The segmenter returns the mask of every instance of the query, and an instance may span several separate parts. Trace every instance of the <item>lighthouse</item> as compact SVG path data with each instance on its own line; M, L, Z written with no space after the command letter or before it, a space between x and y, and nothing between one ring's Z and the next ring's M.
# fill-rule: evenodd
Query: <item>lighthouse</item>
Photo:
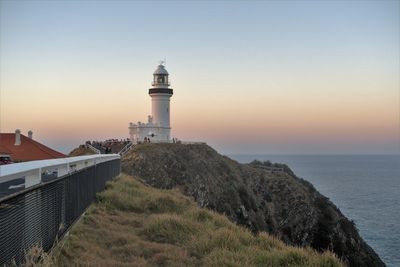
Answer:
M170 99L173 94L173 89L168 88L170 85L168 81L169 74L166 69L164 65L160 64L154 72L153 77L152 88L148 90L151 97L152 103L152 113L153 123L159 126L161 131L160 134L160 138L163 140L169 140L171 131L170 124Z
M173 94L173 89L169 88L170 85L169 80L169 74L162 61L157 67L153 74L152 88L149 89L148 92L151 98L151 115L149 115L147 123L137 122L136 124L132 123L129 124L129 132L131 140L133 143L143 142L148 139L152 142L171 142L170 109L170 99Z

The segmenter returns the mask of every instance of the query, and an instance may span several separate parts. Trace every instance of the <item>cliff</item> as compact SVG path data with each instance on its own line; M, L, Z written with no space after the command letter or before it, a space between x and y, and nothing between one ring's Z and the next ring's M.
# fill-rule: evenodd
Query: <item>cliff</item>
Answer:
M98 194L96 203L92 204L85 214L71 230L69 235L56 247L50 257L35 257L43 260L35 266L217 266L281 266L306 267L313 266L340 267L344 265L330 252L318 253L314 250L287 246L279 240L265 233L252 235L250 231L231 222L224 216L210 210L199 208L192 199L175 190L161 190L147 186L140 182L134 177L121 175L106 185L107 189ZM33 256L29 262L37 262ZM37 253L31 256L41 255Z
M287 244L304 247L309 246L319 251L330 250L337 254L348 266L385 266L378 256L359 235L354 223L347 219L334 204L321 194L308 182L295 176L291 170L285 165L278 166L282 170L275 171L269 167L269 163L254 162L250 164L242 164L221 155L207 145L157 144L143 144L137 146L122 159L122 169L125 173L136 176L146 183L154 187L166 189L177 188L186 195L193 197L200 207L205 207L226 215L230 220L246 227L255 233L265 231L280 238Z

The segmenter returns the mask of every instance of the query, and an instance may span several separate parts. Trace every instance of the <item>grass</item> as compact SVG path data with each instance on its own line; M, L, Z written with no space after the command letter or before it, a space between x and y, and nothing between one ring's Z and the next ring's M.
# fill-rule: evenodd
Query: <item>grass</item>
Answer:
M72 229L69 234L53 251L51 257L47 257L47 264L40 263L40 266L333 266L344 266L330 251L320 254L309 248L301 248L286 246L279 240L265 233L261 233L255 236L247 230L230 222L226 217L209 210L198 208L194 201L174 190L159 190L144 185L131 176L121 175L107 185L107 189L98 194L98 201L90 207L85 215Z
M77 148L76 148L69 153L68 155L69 157L80 156L87 155L91 155L96 154L90 149L85 147L85 146L82 145Z

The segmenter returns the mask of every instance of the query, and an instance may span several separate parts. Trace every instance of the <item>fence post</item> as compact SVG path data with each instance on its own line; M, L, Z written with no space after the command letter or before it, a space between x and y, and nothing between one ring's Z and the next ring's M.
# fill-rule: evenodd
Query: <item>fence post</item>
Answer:
M25 188L30 187L40 183L41 181L41 168L38 168L38 169L31 171L33 172L25 176Z

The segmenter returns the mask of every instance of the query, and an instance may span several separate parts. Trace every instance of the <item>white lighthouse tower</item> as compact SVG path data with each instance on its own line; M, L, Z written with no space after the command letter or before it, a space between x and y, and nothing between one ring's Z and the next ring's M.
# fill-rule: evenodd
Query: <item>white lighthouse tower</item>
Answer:
M170 140L170 134L171 130L170 125L170 98L173 94L173 89L170 89L168 79L169 74L165 68L164 65L160 64L153 74L153 80L152 84L153 88L149 89L149 94L152 100L152 116L154 124L160 127L161 132L159 138L161 140Z
M142 142L149 139L152 142L171 142L170 110L170 99L173 94L173 89L169 88L169 83L168 79L169 75L162 62L161 62L153 74L152 88L149 89L149 94L152 100L152 115L148 117L148 123L143 123L139 122L136 124L130 123L129 128L130 137L132 142Z

